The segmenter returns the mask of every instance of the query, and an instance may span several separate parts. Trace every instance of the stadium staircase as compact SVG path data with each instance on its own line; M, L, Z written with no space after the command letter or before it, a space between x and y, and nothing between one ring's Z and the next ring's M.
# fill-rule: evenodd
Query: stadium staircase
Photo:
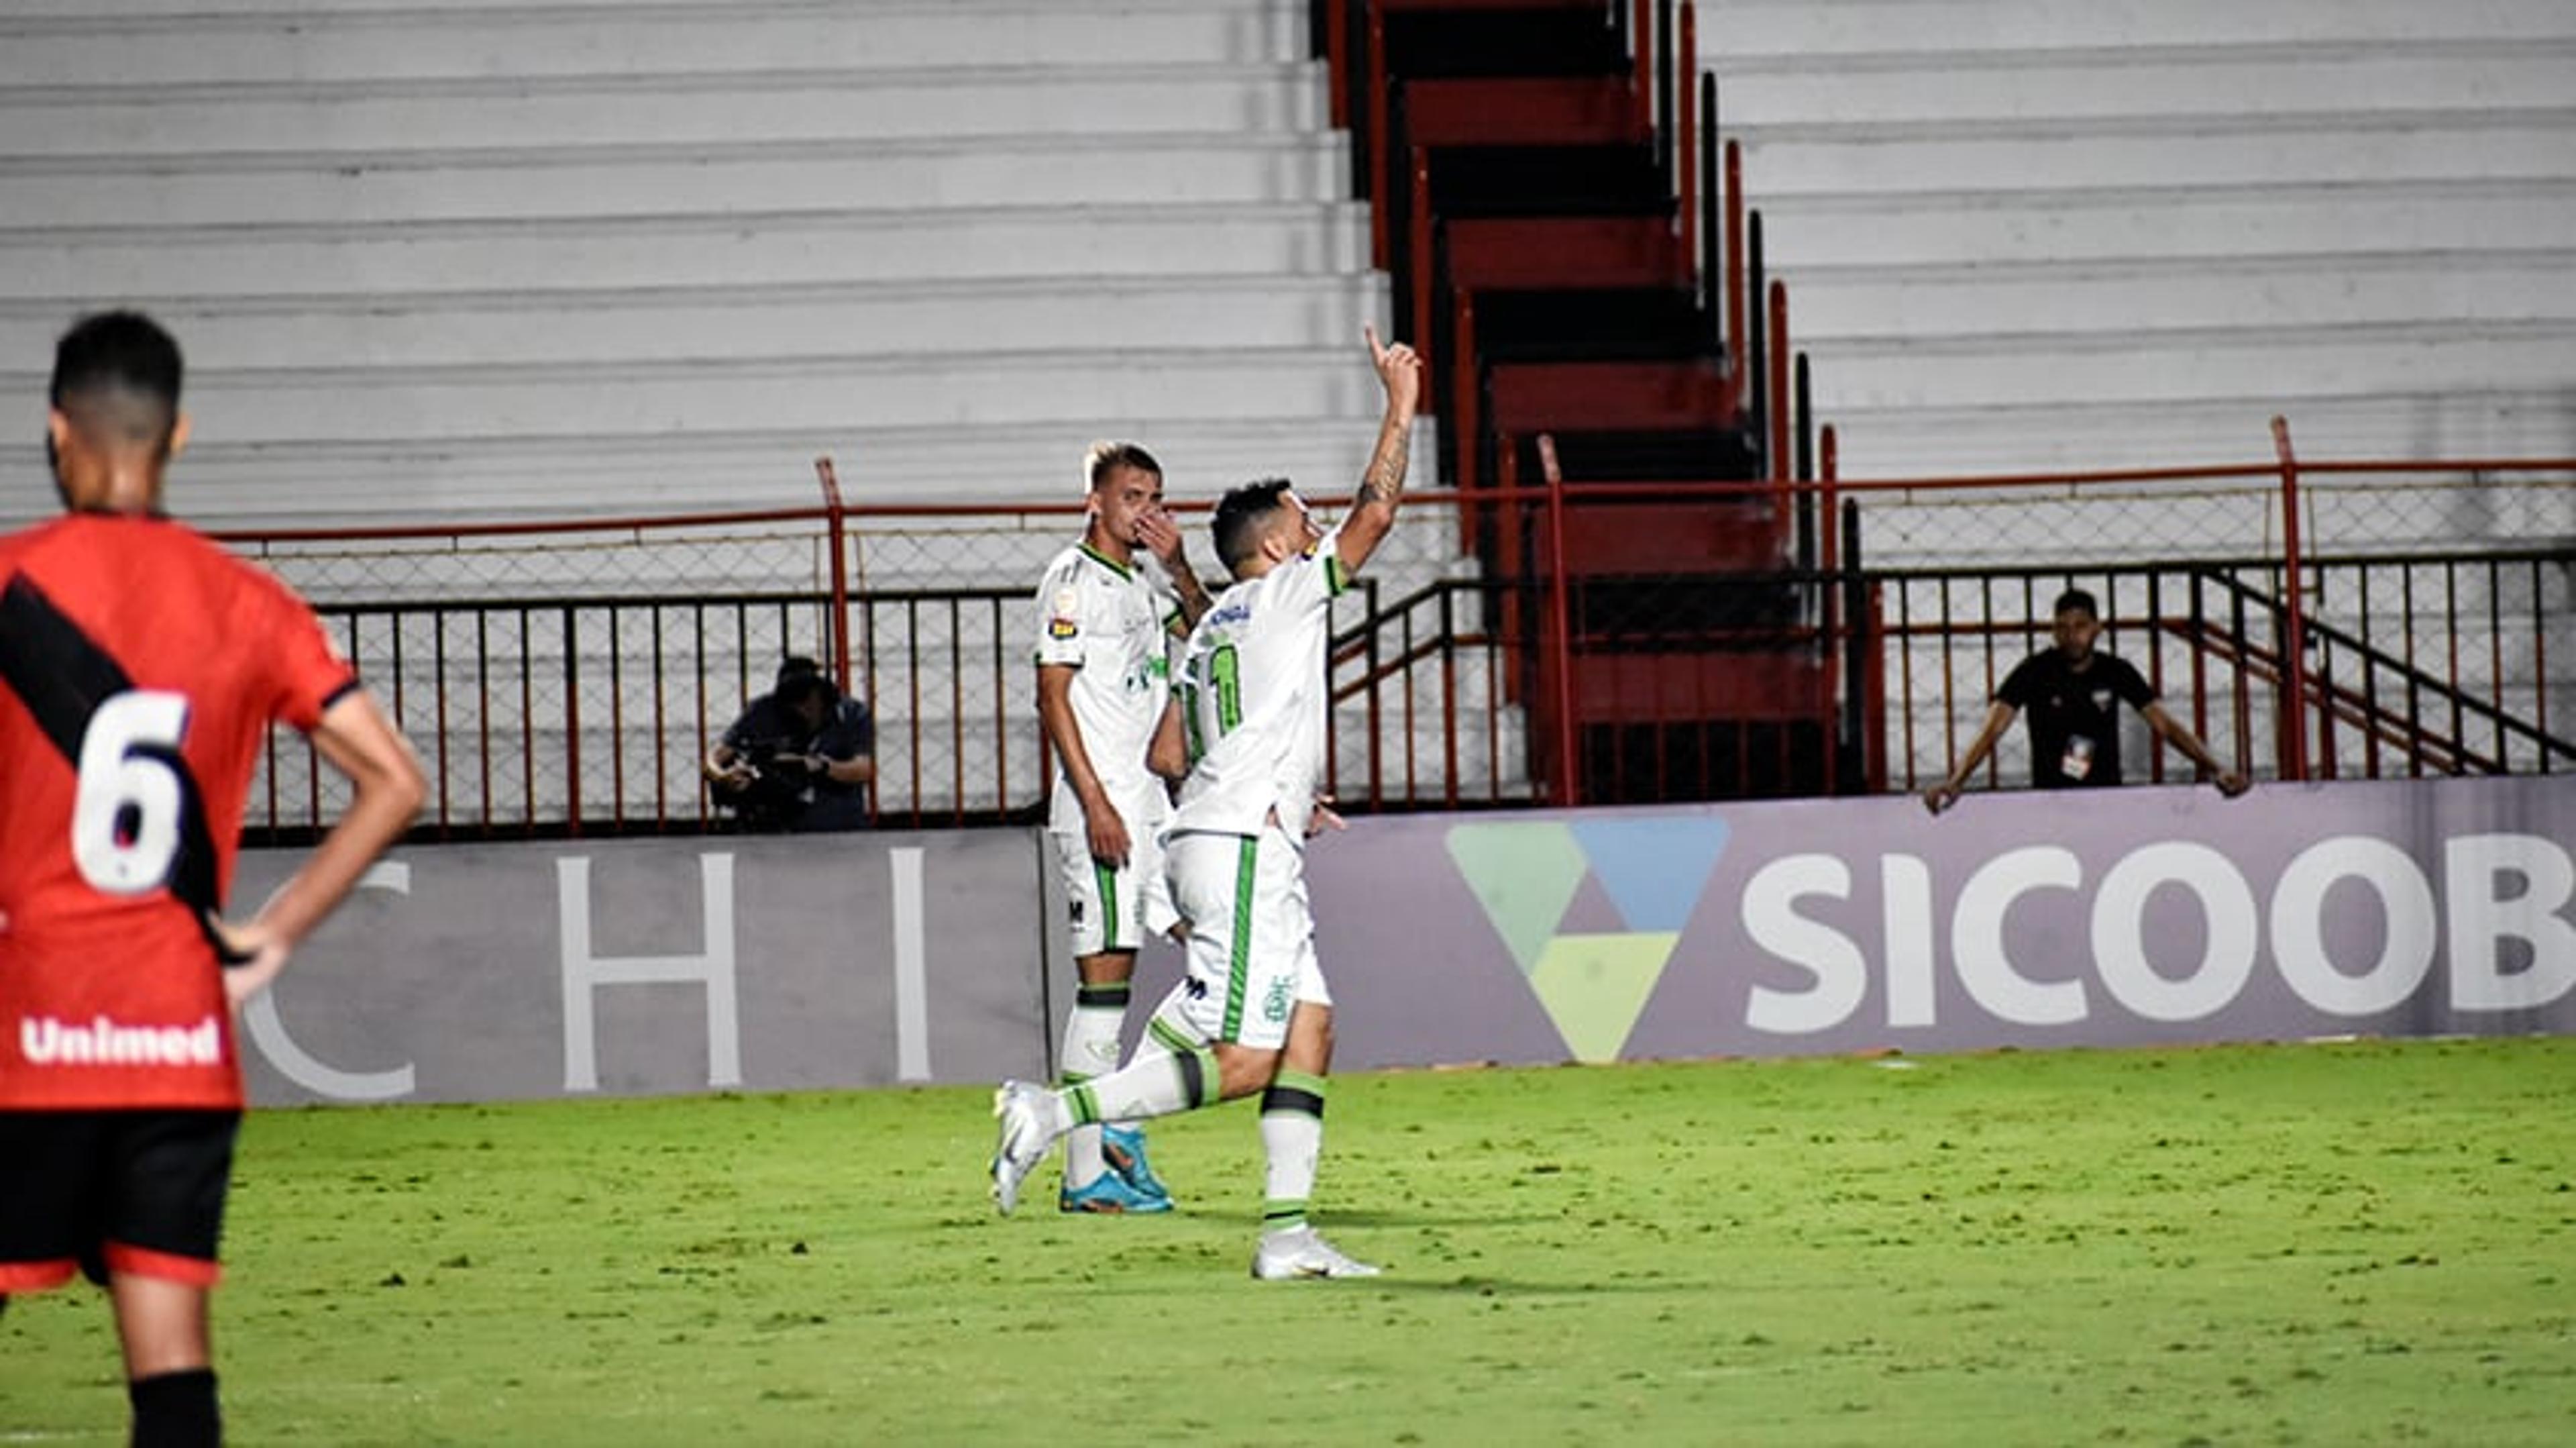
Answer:
M1460 488L1537 482L1551 464L1570 482L1564 521L1573 678L1559 691L1542 663L1521 676L1541 747L1569 726L1585 802L1817 793L1827 777L1830 695L1816 651L1772 642L1800 620L1801 595L1776 577L1793 556L1786 515L1729 489L1761 472L1763 436L1724 340L1716 270L1696 192L1688 82L1673 81L1672 6L1661 7L1662 36L1645 35L1652 9L1583 0L1388 0L1348 8L1343 65L1364 187L1380 201L1379 248L1396 281L1399 316L1435 359L1442 454ZM1485 513L1472 542L1493 575L1519 577L1549 551L1525 532L1536 510L1504 507ZM1655 484L1662 497L1636 498L1632 484Z

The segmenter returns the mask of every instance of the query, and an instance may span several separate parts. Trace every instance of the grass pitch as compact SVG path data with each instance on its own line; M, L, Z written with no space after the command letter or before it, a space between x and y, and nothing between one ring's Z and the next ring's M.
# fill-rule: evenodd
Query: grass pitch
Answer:
M2486 1041L1348 1076L1333 1091L1318 1219L1347 1250L1391 1268L1376 1282L1255 1284L1246 1275L1260 1188L1253 1110L1245 1103L1155 1126L1156 1165L1185 1203L1165 1218L1060 1219L1042 1166L1020 1217L998 1220L985 1201L986 1092L964 1090L257 1113L245 1129L217 1330L229 1426L238 1443L984 1443L1075 1444L2554 1443L2576 1441L2576 1039ZM18 1301L0 1322L0 1442L121 1442L125 1410L104 1299L85 1288Z

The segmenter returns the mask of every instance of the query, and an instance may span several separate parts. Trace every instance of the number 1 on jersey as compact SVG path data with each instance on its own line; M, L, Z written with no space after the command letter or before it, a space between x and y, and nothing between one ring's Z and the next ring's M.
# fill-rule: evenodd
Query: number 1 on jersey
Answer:
M109 895L139 895L166 885L180 845L185 793L178 773L163 752L177 750L188 724L188 704L183 695L164 691L136 690L109 696L93 713L83 734L71 828L71 853L76 866L87 883Z
M1221 738L1240 724L1242 718L1238 654L1235 645L1229 642L1219 646L1209 655L1208 670L1211 684L1215 691L1218 711L1217 732Z
M1221 739L1241 722L1239 662L1236 647L1230 642L1217 646L1181 681L1182 711L1189 756L1194 763L1211 741L1201 714L1202 700L1207 693L1213 693L1217 712L1213 722L1213 739Z

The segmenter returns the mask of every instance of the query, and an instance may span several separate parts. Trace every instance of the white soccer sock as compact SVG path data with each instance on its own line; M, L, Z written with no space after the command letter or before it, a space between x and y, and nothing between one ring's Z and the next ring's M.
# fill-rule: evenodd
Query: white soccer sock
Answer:
M1294 1231L1307 1226L1307 1209L1319 1168L1325 1081L1320 1077L1282 1068L1262 1096L1260 1128L1266 1159L1264 1218L1264 1234Z
M1126 982L1079 985L1076 1003L1067 1020L1061 1053L1063 1086L1073 1087L1111 1073L1117 1068L1124 1017L1132 990ZM1094 1182L1105 1168L1100 1128L1096 1125L1078 1126L1066 1136L1064 1186L1071 1191Z
M1220 1071L1212 1050L1202 1047L1186 1052L1140 1052L1138 1059L1114 1073L1088 1082L1066 1086L1061 1093L1077 1124L1091 1125L1103 1122L1136 1122L1194 1109L1216 1102Z

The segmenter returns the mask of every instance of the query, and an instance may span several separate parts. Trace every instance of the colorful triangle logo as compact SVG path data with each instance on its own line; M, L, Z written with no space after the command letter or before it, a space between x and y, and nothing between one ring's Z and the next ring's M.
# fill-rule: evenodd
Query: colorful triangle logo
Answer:
M1445 844L1455 866L1525 975L1533 971L1586 874L1586 861L1571 829L1562 823L1461 824L1449 830Z
M1654 818L1460 825L1449 830L1445 844L1453 862L1574 1058L1588 1063L1616 1060L1670 958L1729 838L1725 821L1709 816L1663 816ZM1628 933L1560 933L1566 913L1588 875L1599 880Z
M1564 935L1553 939L1529 979L1534 990L1575 1060L1595 1064L1615 1061L1680 938L1678 933Z

